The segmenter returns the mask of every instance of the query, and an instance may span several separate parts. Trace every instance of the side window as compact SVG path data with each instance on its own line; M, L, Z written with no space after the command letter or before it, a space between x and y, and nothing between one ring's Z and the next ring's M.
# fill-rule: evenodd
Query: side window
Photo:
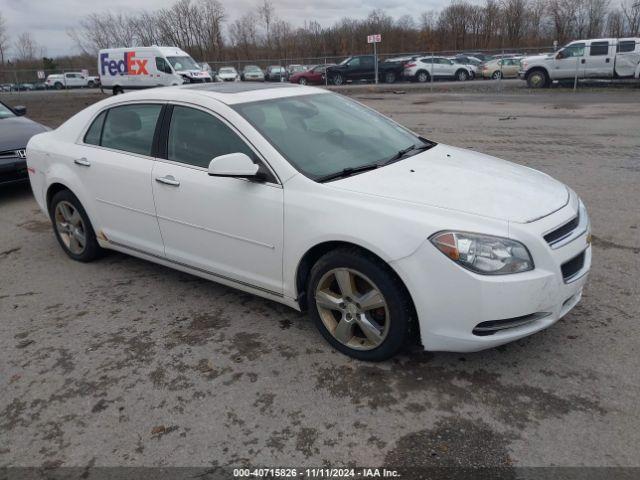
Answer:
M356 68L360 66L360 59L359 57L355 57L349 62L349 66L352 68Z
M580 57L584 56L585 43L575 43L570 45L565 49L566 53L566 57Z
M608 41L599 41L595 42L592 42L590 46L590 56L604 56L608 55L609 46Z
M620 41L617 46L617 52L619 53L632 52L635 50L636 45L635 41L630 40L632 41Z
M87 131L84 138L84 143L92 145L100 145L102 133L103 126L106 115L106 111L100 114L93 122L89 129Z
M212 159L221 155L240 152L247 154L252 160L255 156L253 152L242 139L225 124L214 116L196 109L176 105L173 110L168 138L168 159L174 161L200 167L207 168Z
M157 122L162 106L154 105L135 104L125 106L115 107L109 110L104 124L101 143L102 146L118 150L150 156L152 152L153 140Z
M363 57L362 60L362 66L365 68L373 68L374 66L374 59L371 57Z
M171 73L171 70L168 64L164 58L160 57L156 57L155 59L156 65L157 70L164 73Z

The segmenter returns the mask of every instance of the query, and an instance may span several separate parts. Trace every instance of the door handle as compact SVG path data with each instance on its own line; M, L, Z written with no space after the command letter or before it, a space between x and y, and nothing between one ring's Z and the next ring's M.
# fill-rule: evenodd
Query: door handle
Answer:
M605 62L608 63L610 63L610 58L606 58Z
M156 179L155 179L157 182L172 186L178 187L180 184L180 182L170 175L168 175L164 177L156 177Z
M583 57L583 59L581 59L581 63L584 64L586 63L586 61Z
M86 158L82 157L84 158L75 159L74 162L77 165L81 166L88 167L91 165L89 161Z

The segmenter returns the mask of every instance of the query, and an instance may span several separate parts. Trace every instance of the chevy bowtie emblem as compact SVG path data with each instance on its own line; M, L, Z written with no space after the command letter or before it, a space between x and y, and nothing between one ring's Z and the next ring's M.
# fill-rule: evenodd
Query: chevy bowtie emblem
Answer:
M16 151L19 158L22 159L26 159L26 151L25 149L21 149Z

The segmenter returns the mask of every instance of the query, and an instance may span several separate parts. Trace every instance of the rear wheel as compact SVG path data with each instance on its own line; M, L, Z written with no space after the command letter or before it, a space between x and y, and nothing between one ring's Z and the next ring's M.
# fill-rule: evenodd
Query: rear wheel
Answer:
M306 78L302 77L300 79L299 77L298 83L301 85L307 85L308 82Z
M416 80L421 83L425 83L429 81L430 80L430 76L428 72L424 71L419 71L416 75Z
M413 309L407 294L399 280L387 265L371 255L354 248L345 248L329 252L319 259L312 269L307 291L310 314L324 338L335 348L345 354L361 360L380 361L390 358L398 352L405 343L409 335Z
M498 70L499 71L495 71L492 75L492 78L497 80L502 78L502 72Z
M89 81L87 86L90 88L92 88L96 85L95 84L93 80L91 80Z
M535 70L528 73L526 77L527 84L529 88L546 88L549 84L549 80L547 74L542 70Z
M395 72L390 71L385 73L384 78L385 83L395 83L396 79L396 75Z
M72 259L83 262L89 262L101 256L105 252L98 244L93 228L85 211L80 202L74 194L68 190L62 190L55 194L51 201L49 211L57 240L67 255Z

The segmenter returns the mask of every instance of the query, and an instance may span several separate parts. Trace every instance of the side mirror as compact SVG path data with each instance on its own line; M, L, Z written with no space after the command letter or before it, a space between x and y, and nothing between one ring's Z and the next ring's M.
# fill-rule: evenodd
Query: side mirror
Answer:
M231 177L246 178L254 178L257 176L259 169L259 165L255 164L246 154L238 152L215 157L211 161L208 168L208 174L211 176Z
M22 116L26 115L27 111L26 107L24 106L16 106L11 110L18 116Z

